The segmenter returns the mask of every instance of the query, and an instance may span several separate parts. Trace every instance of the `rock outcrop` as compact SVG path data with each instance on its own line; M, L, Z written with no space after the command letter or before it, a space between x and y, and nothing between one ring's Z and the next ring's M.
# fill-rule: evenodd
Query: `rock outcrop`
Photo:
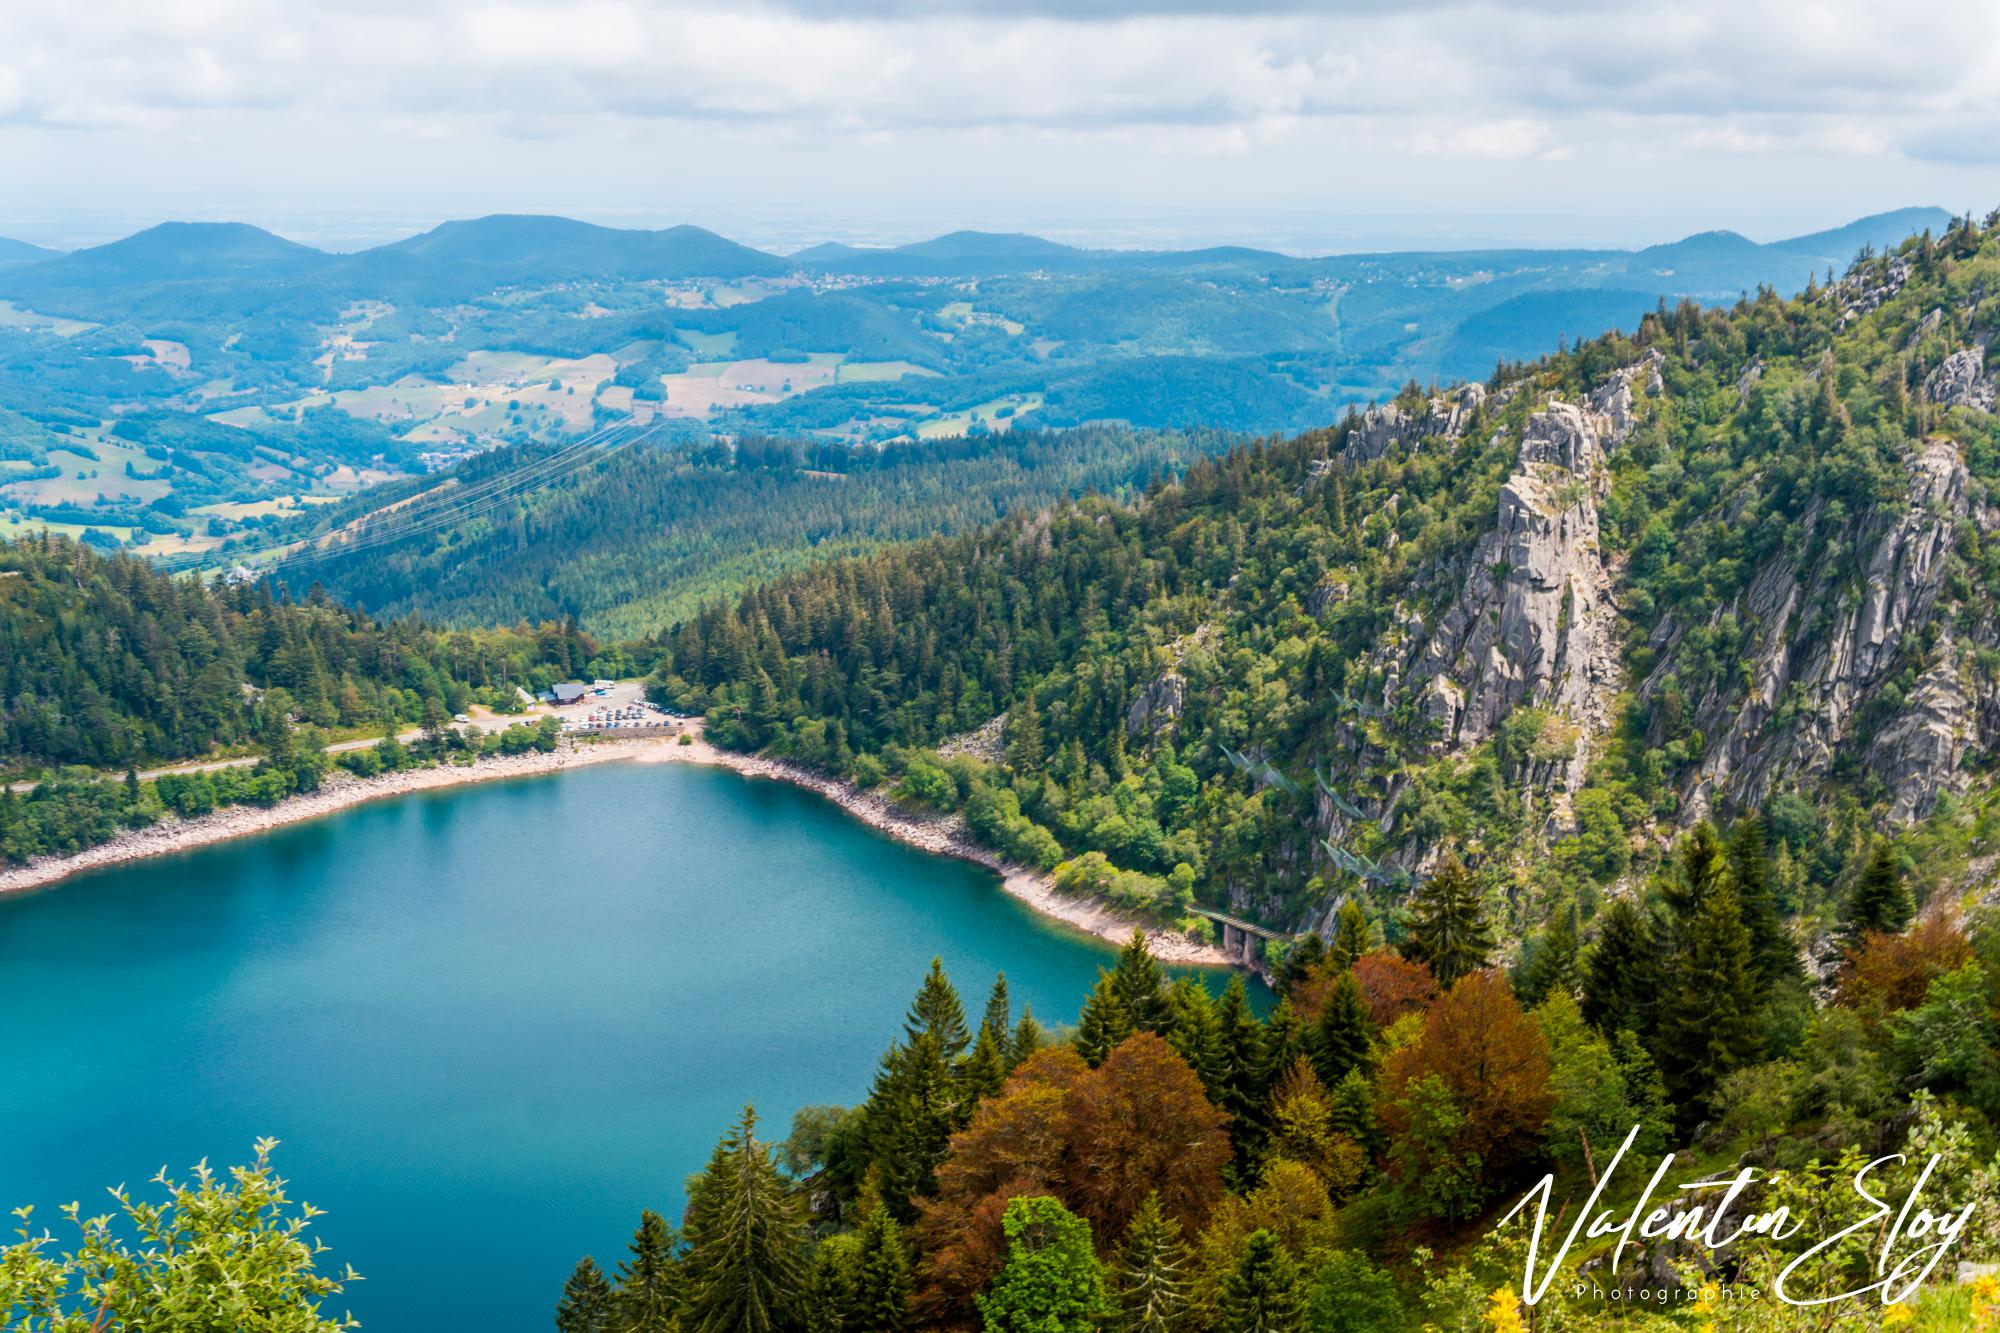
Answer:
M1600 493L1606 430L1621 439L1632 430L1630 375L1618 377L1601 413L1558 401L1529 417L1519 449L1519 469L1501 488L1496 525L1477 545L1458 595L1431 633L1422 636L1404 674L1419 690L1420 707L1443 749L1462 749L1482 742L1511 710L1524 705L1547 708L1573 724L1577 736L1572 755L1551 776L1555 785L1570 792L1582 784L1589 737L1607 727L1619 673L1611 581L1600 548L1596 501Z
M1871 523L1861 536L1868 557L1858 593L1831 566L1799 571L1789 556L1769 562L1725 613L1753 630L1747 690L1716 687L1696 705L1696 726L1711 740L1689 787L1692 811L1745 809L1786 786L1826 775L1838 744L1850 738L1857 716L1916 646L1937 605L1957 522L1967 514L1966 473L1955 443L1940 438L1927 441L1910 463L1907 496L1900 509ZM1969 705L1956 683L1956 664L1948 646L1938 650L1903 710L1876 735L1866 754L1893 791L1898 818L1926 814L1937 793L1950 787L1965 745ZM1656 695L1674 668L1673 633L1641 697ZM1808 526L1822 521L1816 508Z
M1454 441L1461 437L1486 400L1486 391L1481 384L1466 384L1446 395L1430 399L1421 411L1406 412L1394 402L1371 407L1356 419L1343 448L1343 456L1352 461L1370 461L1398 447L1412 447L1427 439Z
M1985 373L1985 348L1973 347L1953 353L1926 378L1925 387L1931 402L1943 407L1965 407L1984 412L1991 412L2000 398L2000 384Z

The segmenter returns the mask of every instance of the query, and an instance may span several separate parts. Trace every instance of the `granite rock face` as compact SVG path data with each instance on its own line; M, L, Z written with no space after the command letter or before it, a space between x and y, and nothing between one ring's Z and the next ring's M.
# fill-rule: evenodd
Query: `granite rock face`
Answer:
M1696 724L1710 740L1688 788L1694 811L1748 809L1776 791L1824 777L1833 765L1836 747L1850 740L1866 743L1865 761L1890 789L1893 815L1904 821L1928 813L1939 792L1953 788L1966 745L1973 736L1973 699L1960 685L1959 651L1948 633L1932 633L1957 524L1967 516L1967 475L1955 443L1939 437L1926 441L1909 464L1904 504L1862 524L1857 548L1867 553L1859 587L1832 562L1802 569L1785 556L1768 563L1725 612L1752 630L1752 647L1744 664L1751 682L1746 690L1714 688L1696 704ZM1855 735L1856 722L1915 654L1924 667L1915 687L1871 737ZM1641 689L1642 699L1658 693L1672 669L1678 634L1668 635L1660 665Z
M1953 353L1926 378L1925 389L1931 401L1941 407L1965 407L1984 412L1992 412L2000 395L2000 384L1985 373L1985 351L1983 347L1973 347Z
M1371 407L1357 419L1345 445L1343 456L1352 461L1368 461L1379 458L1393 449L1415 446L1426 440L1459 440L1486 400L1484 385L1466 384L1449 393L1430 399L1422 410L1406 412L1394 402Z

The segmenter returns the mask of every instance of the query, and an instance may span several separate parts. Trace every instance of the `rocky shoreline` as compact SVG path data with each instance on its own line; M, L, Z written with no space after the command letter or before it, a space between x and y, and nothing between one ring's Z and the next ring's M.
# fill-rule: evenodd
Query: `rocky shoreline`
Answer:
M787 782L816 792L867 824L922 850L975 862L999 874L1005 891L1040 914L1107 941L1124 944L1137 924L1102 902L1058 893L1048 876L1008 862L973 840L959 815L922 815L886 798L792 763L716 749L697 734L688 745L672 740L601 740L587 746L564 745L556 751L483 759L470 766L447 765L364 778L331 772L319 791L266 808L235 806L193 819L168 818L148 828L124 832L108 841L71 856L43 858L0 871L0 896L47 887L78 873L198 847L330 814L368 801L473 782L534 775L602 762L692 763L727 768L745 775ZM1232 961L1219 949L1179 932L1148 928L1147 935L1156 956L1169 963L1228 966Z

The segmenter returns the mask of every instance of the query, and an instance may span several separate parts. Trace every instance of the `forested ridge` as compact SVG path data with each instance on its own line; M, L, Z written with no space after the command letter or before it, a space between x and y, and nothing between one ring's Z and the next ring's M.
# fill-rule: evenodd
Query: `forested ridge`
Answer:
M332 552L287 571L295 582L321 581L340 598L387 616L417 614L432 622L465 625L572 619L599 635L625 637L657 633L718 598L814 561L871 551L885 544L985 525L1008 513L1029 513L1089 491L1120 498L1229 446L1230 438L1213 432L1165 433L1094 427L1056 433L1021 431L876 447L751 435L730 444L642 444L488 512L350 556ZM537 446L499 450L460 467L449 484L472 488L535 464L548 450ZM315 518L318 530L336 526L419 492L418 484L404 482Z
M361 775L478 752L449 730L450 717L476 701L506 712L520 712L519 693L583 674L632 672L635 662L565 623L443 633L413 621L382 622L334 603L318 588L299 600L260 584L226 584L164 574L134 556L106 555L62 538L31 537L0 547L0 863L79 851L171 812L194 816L238 801L265 805L317 787L330 761L321 748L333 736L385 736L421 724L426 735L414 754L393 740L340 755L340 764ZM137 770L148 765L222 755L256 757L257 765L139 780ZM531 741L552 746L554 734L524 729L489 739L510 753ZM24 794L12 789L24 777L35 781Z
M972 533L808 568L698 613L666 637L655 693L707 714L717 741L791 755L965 814L981 837L1076 884L1173 917L1194 897L1291 927L1326 924L1342 898L1356 896L1393 932L1409 885L1451 852L1472 866L1487 905L1517 938L1558 917L1584 930L1614 886L1643 881L1681 829L1710 813L1767 818L1783 903L1803 942L1832 927L1836 902L1884 832L1930 887L1962 872L1988 836L1996 663L1991 485L2000 481L2000 443L1983 356L1994 335L2000 239L1966 222L1787 302L1767 290L1727 311L1663 307L1628 337L1610 335L1450 395L1420 392L1289 443L1243 445L1130 506L1090 499ZM944 759L929 750L1006 713L998 748Z

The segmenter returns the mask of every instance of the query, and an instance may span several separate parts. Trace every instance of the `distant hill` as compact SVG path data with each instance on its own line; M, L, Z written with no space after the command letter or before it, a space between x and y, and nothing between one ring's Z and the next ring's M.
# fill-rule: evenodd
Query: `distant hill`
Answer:
M52 258L9 276L9 287L19 290L100 289L138 284L249 278L265 279L299 277L318 271L333 262L330 255L247 224L165 222L124 239Z
M30 263L57 257L60 252L0 236L0 264Z
M404 260L479 270L492 277L613 277L631 279L715 277L729 278L780 274L790 269L789 262L695 226L678 226L659 231L616 229L554 216L496 215L472 220L447 222L429 232L354 256L351 266L362 273Z
M1771 248L1827 260L1842 272L1863 246L1871 246L1878 250L1893 247L1907 237L1927 230L1939 235L1949 224L1952 216L1945 210L1933 207L1912 207L1869 216L1840 227L1771 243Z

